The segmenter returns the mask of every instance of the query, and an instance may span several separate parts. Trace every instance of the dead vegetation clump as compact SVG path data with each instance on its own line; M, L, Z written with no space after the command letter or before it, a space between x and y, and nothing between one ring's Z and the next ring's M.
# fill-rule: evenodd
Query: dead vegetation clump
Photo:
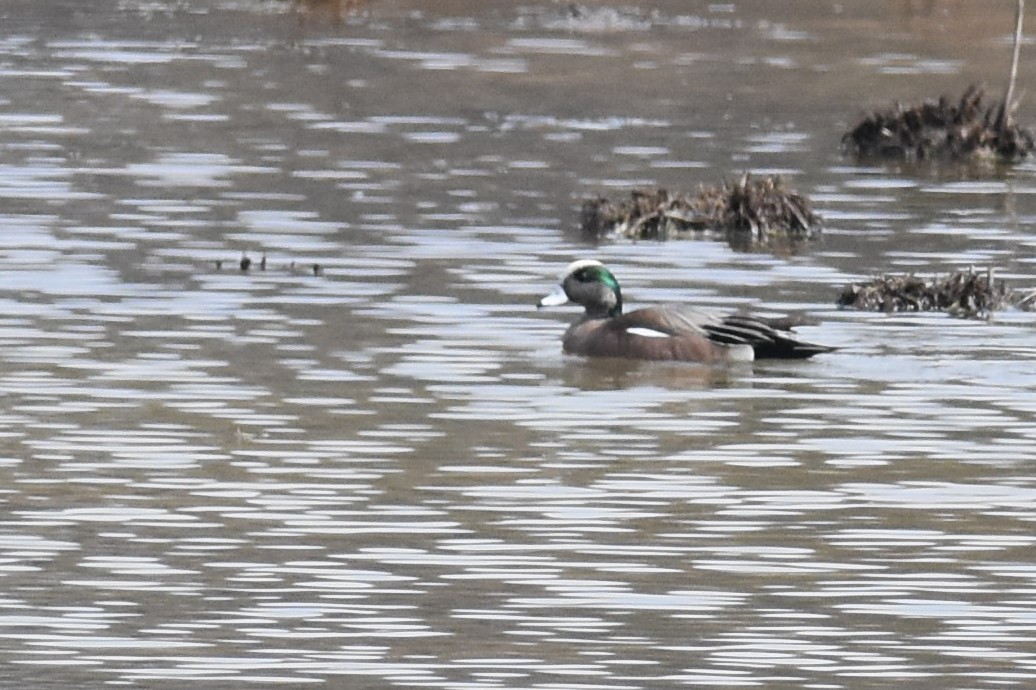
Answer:
M944 97L908 108L897 103L891 110L871 113L864 120L843 136L842 143L845 150L858 159L886 159L916 161L986 159L1012 163L1027 157L1036 146L1033 133L1015 124L1011 115L1011 107L1004 100L987 106L983 104L984 90L971 85L957 102Z
M811 238L821 229L821 218L813 212L811 202L804 196L787 188L780 177L768 176L756 179L746 174L734 182L724 181L720 186L700 187L696 194L671 194L664 189L633 190L628 200L613 202L599 195L585 200L582 205L581 224L583 233L598 239L609 236L619 236L631 239L647 239L662 240L688 233L724 233L732 244L766 243L775 240L803 240Z
M981 317L1011 307L1031 309L1036 298L1036 291L1019 291L1009 289L1004 281L996 279L993 268L982 272L969 269L965 271L955 271L943 277L924 278L914 275L884 275L867 281L847 285L838 297L838 306L863 310L893 312L912 311L943 311L960 317Z

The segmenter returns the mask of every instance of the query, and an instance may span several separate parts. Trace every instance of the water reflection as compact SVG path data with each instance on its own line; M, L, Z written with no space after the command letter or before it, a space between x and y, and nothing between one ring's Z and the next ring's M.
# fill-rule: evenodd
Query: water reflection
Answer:
M94 684L342 684L454 687L855 686L897 683L1031 685L1032 493L1032 315L1005 313L989 323L932 316L841 313L832 304L841 284L874 272L993 265L1017 283L1033 282L1025 220L1034 214L1025 166L976 179L847 165L837 154L838 119L895 96L885 74L925 74L933 87L990 66L1010 16L949 5L926 27L886 29L903 4L824 11L660 2L645 7L387 3L329 3L331 13L282 2L112 2L86 15L67 3L12 3L1 45L0 261L2 265L0 531L4 679L13 686L72 687ZM631 300L815 314L809 336L843 348L822 360L723 368L576 359L559 352L568 314L537 314L531 305L571 259L592 254L621 270ZM685 189L746 170L793 172L828 221L824 239L796 255L738 254L719 241L590 245L568 235L585 194L649 184ZM968 42L943 43L959 23L973 28Z

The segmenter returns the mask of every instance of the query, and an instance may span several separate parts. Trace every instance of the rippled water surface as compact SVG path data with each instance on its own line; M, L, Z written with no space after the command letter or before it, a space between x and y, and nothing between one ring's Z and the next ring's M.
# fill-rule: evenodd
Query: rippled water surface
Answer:
M399 688L1032 688L1036 682L1036 325L1031 314L1006 312L989 321L838 311L839 287L874 273L993 267L1015 286L1035 285L1036 170L907 170L853 165L838 154L839 135L866 110L986 84L998 93L1007 64L1013 7L950 2L610 3L378 0L367 3L266 0L7 0L0 8L0 516L0 685L13 688L305 686ZM843 349L808 361L722 368L587 361L562 356L559 341L572 310L534 310L568 261L591 255L611 263L631 304L670 300L817 317L805 336ZM827 219L823 239L794 253L738 252L719 240L589 244L577 233L579 200L595 192L620 197L639 184L690 190L747 172L783 174ZM1023 54L1021 90L1032 93L1033 57Z

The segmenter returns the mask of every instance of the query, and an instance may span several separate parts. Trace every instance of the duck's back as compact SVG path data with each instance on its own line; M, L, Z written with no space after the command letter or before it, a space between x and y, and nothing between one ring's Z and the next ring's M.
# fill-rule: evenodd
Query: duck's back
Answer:
M564 340L564 351L578 355L604 357L620 357L648 360L671 360L705 362L730 361L750 361L761 358L799 359L830 351L834 348L802 342L774 326L774 322L741 314L721 315L680 305L662 305L637 310L613 317L594 318L586 317L569 328Z
M706 327L721 324L722 320L717 315L676 305L664 305L637 310L614 317L585 318L575 323L568 329L563 342L565 352L585 356L629 358L647 360L667 360L709 362L728 360L752 360L753 353L750 346L728 345L710 340Z

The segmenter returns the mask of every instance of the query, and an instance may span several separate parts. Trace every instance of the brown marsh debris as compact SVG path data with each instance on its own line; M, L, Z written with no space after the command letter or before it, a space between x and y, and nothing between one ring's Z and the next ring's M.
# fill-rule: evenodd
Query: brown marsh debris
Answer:
M967 89L958 101L952 101L944 96L937 101L927 101L917 106L907 108L897 103L892 109L882 112L873 112L842 137L843 148L857 159L886 159L915 161L984 159L1012 163L1026 157L1036 146L1032 131L1015 125L1012 115L1013 107L1002 101L987 106L983 104L984 89L973 85Z
M734 182L724 181L720 186L700 187L696 194L672 194L664 189L633 190L628 200L613 202L600 195L584 200L581 212L581 226L584 234L597 238L616 235L632 239L665 239L682 234L697 232L724 232L732 244L765 243L772 240L802 240L811 238L820 230L821 218L813 212L811 202L804 196L787 188L780 177L770 176L754 178L746 174Z
M996 279L994 269L978 272L970 268L965 271L956 271L942 277L923 278L915 275L885 275L863 282L848 284L842 291L837 300L838 306L863 310L893 312L908 311L942 311L961 317L988 316L993 312L1012 307L1031 310L1036 300L1036 291L1010 290L1004 281Z

